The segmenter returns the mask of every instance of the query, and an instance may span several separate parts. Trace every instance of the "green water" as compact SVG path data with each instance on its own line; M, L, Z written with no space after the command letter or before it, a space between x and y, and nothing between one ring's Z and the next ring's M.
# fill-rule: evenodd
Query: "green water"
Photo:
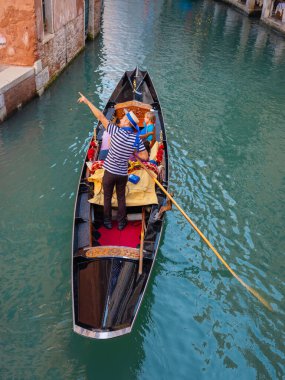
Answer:
M194 2L178 0L105 0L101 33L44 94L0 126L0 171L1 175L0 222L1 283L0 314L0 379L284 379L284 338L284 172L285 68L285 39L266 28L256 20L249 19L221 3L205 0ZM89 135L92 131L93 119L87 108L76 103L78 90L82 92L102 108L124 71L132 69L137 65L148 70L153 80L163 108L168 139L171 170L170 187L179 203L237 273L271 303L274 311L270 312L231 276L176 210L168 214L156 266L132 335L108 341L91 341L72 333L72 316L70 278L70 261L72 222L75 192Z

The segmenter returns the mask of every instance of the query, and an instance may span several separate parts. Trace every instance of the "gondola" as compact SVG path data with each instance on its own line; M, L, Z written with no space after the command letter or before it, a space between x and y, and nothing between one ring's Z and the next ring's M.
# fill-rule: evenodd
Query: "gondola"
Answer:
M134 174L142 180L136 184L128 181L126 197L128 225L120 232L116 227L116 196L113 197L114 205L112 210L113 227L110 231L103 226L102 186L99 181L102 176L102 160L99 161L104 128L99 121L89 144L96 150L91 162L86 155L82 169L76 197L74 213L72 255L72 278L73 328L74 332L86 337L98 339L107 339L117 337L131 332L138 314L155 261L161 236L167 201L166 196L142 167L137 162L130 162L129 173ZM168 159L166 135L161 107L154 87L148 72L137 69L125 72L107 103L103 112L107 119L113 122L122 117L124 110L133 111L139 119L139 126L142 127L145 113L150 110L154 111L156 116L156 141L151 150L151 161L146 164L166 190L168 185Z

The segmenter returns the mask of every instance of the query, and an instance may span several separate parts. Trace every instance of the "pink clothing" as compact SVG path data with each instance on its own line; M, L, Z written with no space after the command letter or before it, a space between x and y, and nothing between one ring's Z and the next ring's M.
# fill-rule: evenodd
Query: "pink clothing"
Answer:
M110 134L106 131L104 131L103 134L102 139L101 150L108 150L110 147L110 138L111 138Z

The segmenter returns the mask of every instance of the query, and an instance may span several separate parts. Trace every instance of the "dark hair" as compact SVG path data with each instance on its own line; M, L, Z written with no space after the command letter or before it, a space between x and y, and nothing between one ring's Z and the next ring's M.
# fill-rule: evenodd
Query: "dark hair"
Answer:
M150 153L150 149L151 151L150 146L150 142L147 140L143 142L146 150L148 153L149 155Z

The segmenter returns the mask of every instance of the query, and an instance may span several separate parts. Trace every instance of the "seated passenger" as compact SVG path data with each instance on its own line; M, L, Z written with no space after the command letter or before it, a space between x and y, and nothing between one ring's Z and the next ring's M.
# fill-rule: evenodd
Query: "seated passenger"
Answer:
M155 133L155 124L156 118L154 112L150 111L145 114L144 123L144 127L140 132L140 137L142 140L146 140L150 142L150 148L151 148L156 140Z
M146 141L143 141L143 143L148 154L148 156L147 160L144 161L149 161L150 152L151 150L150 146L150 142L148 140L144 140Z
M109 151L110 145L110 141L111 137L109 133L105 130L103 133L102 138L102 142L99 156L98 160L105 160Z

